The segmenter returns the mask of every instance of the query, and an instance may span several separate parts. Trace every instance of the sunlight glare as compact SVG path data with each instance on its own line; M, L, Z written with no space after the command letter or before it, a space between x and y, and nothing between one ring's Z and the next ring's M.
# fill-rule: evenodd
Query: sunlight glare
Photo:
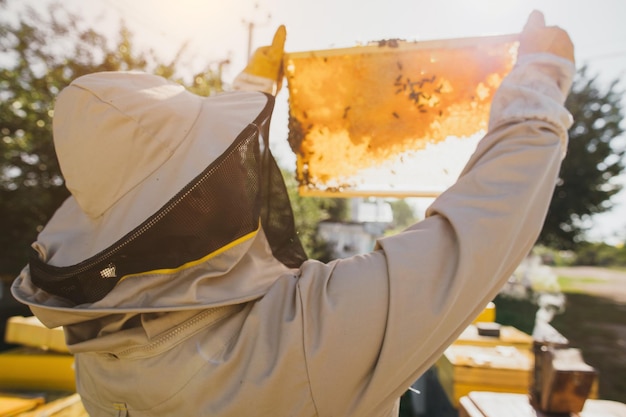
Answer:
M231 76L231 66L238 70L245 62L248 45L248 31L245 21L255 15L255 5L245 0L230 0L226 2L219 0L154 0L150 1L142 0L125 6L127 13L133 12L134 21L141 27L143 37L148 36L148 40L155 52L165 60L172 59L185 44L185 67L204 68L208 65L227 61L231 64L224 67L226 80Z
M481 36L495 34L486 28L492 27L496 24L503 22L514 20L519 20L519 16L525 16L527 12L524 11L524 2L521 0L458 0L458 15L463 16L463 20L460 24L463 33L475 33ZM522 28L517 26L498 33L498 34L509 33L518 33Z

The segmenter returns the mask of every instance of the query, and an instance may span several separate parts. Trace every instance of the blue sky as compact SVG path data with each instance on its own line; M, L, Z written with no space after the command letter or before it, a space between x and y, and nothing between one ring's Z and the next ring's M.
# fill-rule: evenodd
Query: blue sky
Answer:
M217 62L228 58L230 63L225 69L225 80L230 81L245 64L248 47L256 48L270 41L277 26L284 23L287 28L286 51L291 52L353 46L377 40L395 38L414 41L514 33L521 31L529 13L534 9L543 11L548 25L559 25L568 31L575 43L577 64L587 63L592 74L597 73L603 82L626 77L626 1L620 0L390 0L376 2L367 0L254 0L173 0L65 0L63 4L80 14L97 30L114 33L120 18L124 19L141 48L152 48L164 60L171 59L182 44L188 42L187 54L190 71L202 68L206 62ZM622 242L626 237L626 191L616 198L617 207L611 212L597 217L591 238L610 240L615 233ZM283 89L277 99L277 106L272 126L272 140L281 165L292 166L295 158L282 138L286 138L287 91ZM20 2L42 7L47 1L33 0ZM250 43L248 27L251 22L255 25ZM619 178L620 183L626 183L625 178Z

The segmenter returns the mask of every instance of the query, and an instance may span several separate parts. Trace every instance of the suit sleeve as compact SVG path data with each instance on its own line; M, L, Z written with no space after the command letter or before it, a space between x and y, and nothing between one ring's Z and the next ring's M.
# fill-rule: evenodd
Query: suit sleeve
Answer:
M571 124L571 117L563 105L574 74L574 66L570 62L548 54L536 54L522 58L500 87L493 101L488 133L482 140L456 183L436 199L427 212L426 218L403 232L380 240L374 253L338 261L328 265L309 263L304 265L299 285L303 311L304 346L313 398L321 415L353 416L383 415L415 379L430 367L449 345L497 293L535 243L544 221L567 144L567 130Z

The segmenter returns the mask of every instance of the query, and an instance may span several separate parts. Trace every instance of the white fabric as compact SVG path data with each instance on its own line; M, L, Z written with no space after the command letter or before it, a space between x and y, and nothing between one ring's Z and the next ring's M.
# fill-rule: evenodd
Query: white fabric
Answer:
M161 77L143 73L102 72L79 77L60 93L56 103L53 127L56 153L68 188L85 213L92 218L97 218L129 191L164 163L188 135L200 112L202 101L201 97L186 92L183 86L168 81Z
M564 144L562 136L570 120L562 105L575 68L544 56L529 56L508 76L494 102L491 127L456 184L439 197L428 210L426 219L397 235L380 240L375 252L325 264L309 260L296 270L272 270L271 264L260 263L256 269L232 267L221 279L191 283L196 288L169 300L189 310L130 313L128 302L111 314L84 306L73 311L55 308L55 301L34 295L26 268L14 284L13 293L19 300L31 304L44 323L65 324L69 347L76 355L78 389L91 416L114 416L120 409L132 416L210 415L223 417L258 416L309 416L376 417L397 415L397 399L437 358L495 295L533 245L542 226L558 173ZM136 304L149 305L169 296L158 284L148 289L129 279L128 286L115 288L107 297L137 297ZM194 312L188 297L203 286L221 294L221 300L203 304ZM266 283L263 296L240 305L243 296L251 293L250 284L239 276L247 273ZM245 255L254 257L268 249L260 233ZM533 103L533 115L517 104L526 100ZM516 85L523 71L523 80L533 80L526 89ZM562 94L546 93L559 84ZM172 277L151 277L158 282Z
M137 144L133 144L135 138L125 136L123 142L108 144L116 149L98 150L99 155L92 155L83 149L69 150L61 162L66 181L80 184L80 188L71 190L80 196L70 196L53 216L39 236L34 246L48 264L59 266L73 265L98 253L108 247L144 221L168 201L230 146L238 134L254 120L267 103L268 97L259 92L234 92L203 98L179 90L178 85L170 87L199 105L196 114L190 113L193 123L179 132L172 130L153 131L154 136L138 133ZM126 118L113 114L104 126L110 126L112 130L87 129L86 125L77 123L93 135L88 142L95 144L94 137L105 143L110 135L134 134L132 129L126 129ZM173 152L164 152L157 156L155 152L148 152L158 163L158 167L150 168L152 161L136 161L132 158L128 159L124 155L143 155L143 147L150 147L153 140L171 148ZM71 143L67 137L72 136L75 144L85 138L77 133L67 134L67 129L59 127L63 131L55 132L55 143ZM98 207L97 212L114 200L114 204L96 218L81 208L80 197L84 207ZM139 182L131 189L121 192L117 184L123 182L127 174L130 182L135 174ZM179 104L182 110L187 108L175 100L166 105L153 105L161 112L166 112ZM139 111L142 102L127 103L129 113ZM66 114L68 105L64 99L56 103L65 107L56 110L57 115ZM177 126L175 119L161 115L161 119ZM73 120L59 120L55 117L57 125L71 124ZM103 185L92 175L96 170L103 180ZM66 171L67 163L75 168L70 175ZM136 174L129 173L126 165L133 166ZM79 102L90 101L83 98L82 93L78 95ZM117 129L113 126L116 120L123 126ZM94 160L105 160L99 168ZM82 157L79 151L92 156ZM132 79L141 78L135 74L131 74ZM185 117L180 116L181 122L188 121ZM65 99L69 100L73 96L65 95ZM129 116L133 120L142 118ZM81 180L82 172L87 176ZM163 89L157 85L157 92ZM122 155L118 161L115 155ZM158 100L159 95L151 94Z
M235 90L252 91L259 91L274 95L276 94L276 81L265 77L263 77L245 72L240 72L237 76L233 82L233 87Z
M546 53L520 57L516 65L517 69L508 75L509 82L502 85L498 90L495 100L501 105L492 107L490 116L489 129L493 129L495 125L517 120L545 120L560 128L559 135L561 139L563 152L561 156L565 157L568 137L567 130L572 123L572 116L562 107L561 98L567 95L572 83L574 68L573 63L563 58L550 54ZM544 100L549 97L551 101ZM556 83L550 80L558 80Z

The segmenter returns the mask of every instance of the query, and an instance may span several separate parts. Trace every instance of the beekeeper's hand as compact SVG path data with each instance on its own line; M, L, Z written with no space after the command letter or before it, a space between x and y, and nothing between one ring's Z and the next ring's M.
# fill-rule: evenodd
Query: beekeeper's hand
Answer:
M254 53L245 69L236 77L233 83L234 89L243 90L261 91L276 95L280 89L282 84L283 72L282 64L283 60L286 31L285 26L281 25L276 31L271 45L258 48Z
M551 53L574 62L574 48L571 40L567 32L560 28L555 26L550 26L546 27L544 17L542 13L536 10L531 13L525 26L520 36L520 42L518 54L520 57L527 54L544 52Z

